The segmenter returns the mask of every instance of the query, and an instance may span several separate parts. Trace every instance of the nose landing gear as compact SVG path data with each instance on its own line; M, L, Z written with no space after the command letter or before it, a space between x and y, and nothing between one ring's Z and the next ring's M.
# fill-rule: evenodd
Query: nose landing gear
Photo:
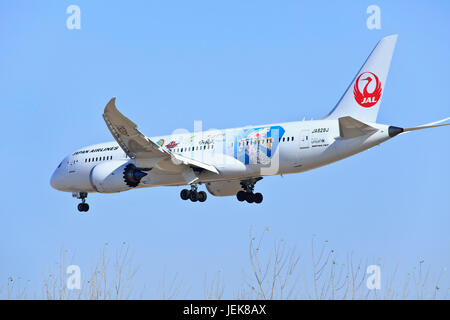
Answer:
M87 203L83 202L79 204L78 205L78 210L81 212L87 212L89 209L89 205Z
M237 199L241 202L246 201L249 203L255 203L260 204L263 200L263 195L260 193L254 193L254 187L256 183L257 182L263 178L261 177L258 178L241 181L241 185L243 189L236 194Z
M207 197L207 196L206 192L203 191L197 192L198 186L194 184L192 185L191 186L191 190L184 189L180 192L180 196L182 200L190 200L193 202L198 202L196 201L202 202L206 201Z
M72 196L78 199L81 199L82 202L78 204L77 209L78 207L78 211L82 212L86 212L89 210L89 206L86 202L86 200L88 193L84 192L75 192L77 193L72 193Z

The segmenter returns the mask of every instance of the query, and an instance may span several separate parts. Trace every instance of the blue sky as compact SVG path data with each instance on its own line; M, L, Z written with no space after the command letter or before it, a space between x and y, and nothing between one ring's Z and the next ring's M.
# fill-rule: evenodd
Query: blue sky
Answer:
M227 297L233 297L242 284L242 270L248 270L248 244L250 228L259 233L269 226L271 240L282 238L299 249L307 267L312 235L326 241L343 255L351 251L363 258L382 258L386 265L397 266L404 275L422 258L436 272L450 264L450 209L449 128L439 128L410 133L343 161L303 174L269 177L258 183L256 189L266 197L260 206L240 203L233 198L210 198L203 204L180 201L178 188L154 188L109 195L91 194L88 199L91 209L88 214L79 214L71 195L53 190L49 184L50 175L64 156L83 146L113 140L101 117L104 106L115 95L118 107L148 136L168 134L178 128L193 130L193 120L202 120L205 129L234 127L323 117L331 110L379 39L395 32L399 36L378 119L382 123L407 127L430 122L450 116L447 94L450 83L450 3L446 1L187 1L156 2L152 1L115 2L105 1L4 1L0 3L0 87L3 118L2 173L0 220L0 288L11 275L29 280L32 290L39 290L43 271L55 262L62 247L76 253L75 263L86 269L94 263L105 242L116 248L123 242L128 243L140 268L137 286L146 283L149 297L153 297L164 272L168 275L178 272L191 289L189 297L202 297L204 276L220 270L224 276ZM71 3L81 7L81 30L68 30L66 9ZM381 8L381 30L368 30L366 8L375 3ZM450 276L444 275L442 287L450 287Z

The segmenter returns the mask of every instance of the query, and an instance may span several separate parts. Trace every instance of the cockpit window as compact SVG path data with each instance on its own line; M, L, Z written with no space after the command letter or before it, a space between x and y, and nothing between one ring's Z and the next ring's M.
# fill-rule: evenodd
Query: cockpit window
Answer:
M58 166L58 168L60 168L63 162L63 160Z

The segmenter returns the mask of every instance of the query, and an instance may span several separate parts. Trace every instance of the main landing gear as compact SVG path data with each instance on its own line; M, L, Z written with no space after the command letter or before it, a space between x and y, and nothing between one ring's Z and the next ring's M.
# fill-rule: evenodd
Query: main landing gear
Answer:
M260 204L263 200L263 195L260 193L254 193L254 187L256 183L257 182L263 178L261 177L253 179L241 181L241 185L243 189L236 194L237 199L241 202L246 201L249 203L255 203Z
M82 212L86 212L89 210L89 206L86 202L86 200L88 193L84 192L76 192L78 193L73 193L72 196L78 199L81 199L82 202L78 204L77 209L78 207L78 211Z
M198 187L197 185L191 185L191 190L184 189L180 192L180 196L182 200L190 200L193 202L198 202L196 201L202 202L206 201L207 197L207 196L206 192L202 191L199 192L197 191Z

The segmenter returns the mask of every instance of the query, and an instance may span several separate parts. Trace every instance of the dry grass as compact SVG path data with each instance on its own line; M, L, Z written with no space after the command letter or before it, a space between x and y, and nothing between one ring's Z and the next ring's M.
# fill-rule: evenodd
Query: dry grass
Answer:
M447 299L450 288L441 284L445 271L444 267L436 274L421 260L404 278L398 277L398 266L389 275L386 266L380 264L380 259L371 264L380 265L382 271L381 290L369 290L366 285L368 260L356 259L353 251L341 259L327 241L319 241L314 235L311 242L311 253L302 258L295 247L288 245L284 239L272 241L272 245L268 245L269 229L267 228L257 236L250 233L248 248L249 266L244 273L244 280L240 289L235 289L232 298L241 299ZM43 279L40 293L30 293L30 282L19 278L9 277L6 284L0 288L0 299L90 299L94 300L107 299L134 299L149 298L145 294L146 286L136 289L135 278L139 268L135 266L129 246L124 242L115 251L107 242L100 252L98 260L88 276L82 276L81 290L69 290L66 285L67 277L66 271L68 265L74 264L75 254L70 255L68 250L62 249L59 254L59 261L43 274ZM168 280L165 271L158 285L157 299L189 299L190 289L178 272ZM223 272L217 272L211 276L205 275L202 295L204 299L223 299L225 295L225 284Z

